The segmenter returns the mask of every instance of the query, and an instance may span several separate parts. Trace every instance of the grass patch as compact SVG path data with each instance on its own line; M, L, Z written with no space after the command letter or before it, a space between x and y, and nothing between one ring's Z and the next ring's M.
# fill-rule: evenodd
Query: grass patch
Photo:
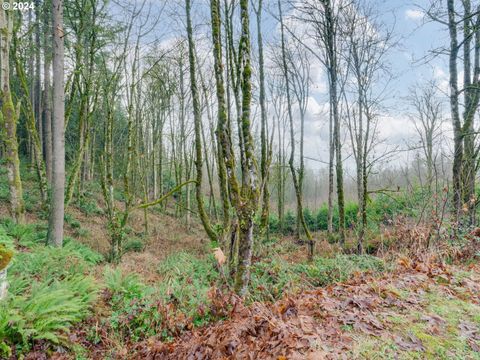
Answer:
M393 340L387 339L379 339L374 337L360 336L355 337L356 342L361 345L352 350L350 354L350 358L357 359L362 359L375 360L379 359L386 360L391 360L404 359L399 353L398 347Z
M421 341L425 351L404 351L397 346L390 336L386 336L379 338L361 335L356 337L357 346L353 352L353 358L374 359L440 359L444 360L455 359L480 359L480 354L473 351L468 344L466 338L462 337L459 328L460 321L474 322L480 325L480 307L471 303L455 298L447 298L445 294L434 292L428 292L424 295L427 305L421 312L416 311L411 313L391 315L387 318L391 326L390 333L404 337L410 333ZM443 323L433 326L424 317L429 315L439 315L444 321Z
M379 273L385 270L385 263L380 259L376 257L368 255L338 255L332 258L325 258L319 257L315 258L312 264L297 265L299 271L304 273L309 281L315 286L324 286L336 282L345 281L356 272L373 271L371 272Z

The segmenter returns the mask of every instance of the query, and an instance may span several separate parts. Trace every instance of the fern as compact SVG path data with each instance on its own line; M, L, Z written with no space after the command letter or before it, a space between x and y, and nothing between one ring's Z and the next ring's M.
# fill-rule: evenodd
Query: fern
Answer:
M87 273L89 268L87 263L75 252L67 248L57 248L41 246L32 247L32 252L23 252L18 254L14 259L9 272L9 276L12 282L17 278L22 277L35 278L41 281L49 279L60 279L71 274L78 274Z
M29 341L36 339L43 339L56 343L60 343L65 340L64 335L68 332L72 325L81 321L89 314L92 305L97 297L98 289L92 277L72 276L61 281L45 282L33 284L29 292L21 296L12 296L0 305L0 339L4 339L3 346L0 341L0 348L6 349L8 345L5 341L9 341L12 344L16 343L28 348Z
M14 239L10 236L7 233L4 228L0 226L0 244L4 245L6 248L10 249L14 249Z
M193 316L195 323L198 318L198 309L209 303L208 292L212 285L220 280L220 275L214 266L215 261L212 255L203 258L199 258L184 252L179 252L168 257L159 265L158 272L163 278L158 287L158 291L161 297L165 301L169 301L170 298L176 298L179 304L179 309L189 316Z
M9 281L8 293L14 296L20 295L27 291L28 289L32 284L32 279L27 276L18 276L12 277L10 273L9 274L8 272L7 277Z
M16 282L26 278L35 278L40 281L48 279L60 279L68 276L72 274L88 274L94 265L104 260L102 255L81 244L71 240L67 242L63 248L57 248L41 245L37 245L31 248L32 252L21 252L15 256L9 272L9 279L13 287L17 286Z
M116 299L122 298L127 300L135 298L140 298L145 296L148 289L146 285L141 282L137 274L131 274L123 275L120 269L114 269L107 267L104 273L104 279L106 287L111 291Z
M40 243L44 243L46 238L46 233L45 226L40 224L16 224L9 218L2 220L0 227L4 233L23 246L30 247Z
M90 264L95 265L100 263L104 261L104 257L99 253L93 250L89 247L78 242L72 239L67 237L64 244L64 249L73 253L75 253L80 257L86 262Z
M41 339L56 343L62 343L71 326L81 321L89 314L92 304L96 301L98 288L93 278L88 276L93 266L103 260L102 256L89 248L72 240L67 240L65 246L61 248L54 248L41 244L38 226L33 225L19 226L4 221L0 228L0 243L14 249L16 243L29 245L29 251L21 251L14 256L8 272L9 288L9 295L0 304L0 358L11 356L11 346L15 346L18 352L28 349L33 340Z

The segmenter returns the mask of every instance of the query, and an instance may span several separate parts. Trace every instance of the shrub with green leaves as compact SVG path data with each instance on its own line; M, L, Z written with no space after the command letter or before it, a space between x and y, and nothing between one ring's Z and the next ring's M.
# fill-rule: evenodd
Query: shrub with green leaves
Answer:
M88 238L90 235L90 231L88 229L79 227L81 228L77 228L74 232L74 236L77 238Z
M8 185L8 181L4 181L3 177L4 176L0 177L0 201L4 201L5 202L9 200L10 193L9 190Z
M431 192L420 187L416 187L411 190L395 193L379 193L367 199L367 216L369 223L369 228L374 231L378 229L378 224L387 222L400 215L412 217L417 216L424 203L433 197ZM306 223L310 231L326 231L328 228L328 204L324 204L314 211L308 208L304 208L303 212ZM269 219L269 230L273 233L281 233L285 235L291 235L295 233L296 225L296 213L290 210L285 213L283 226L281 227L279 221L278 216L274 214L270 214ZM345 225L349 228L354 228L358 219L358 212L359 210L357 202L347 202L345 205ZM338 206L334 206L332 210L332 224L335 231L338 230L339 215L338 210Z
M39 207L39 204L41 204L40 197L38 193L38 191L32 191L32 189L28 189L30 190L25 191L23 196L25 209L28 212L32 212Z
M295 233L296 225L296 216L293 211L289 210L285 213L283 228L282 230L283 234L290 235L294 234Z
M0 227L0 244L4 246L9 249L14 249L14 245L15 243L13 238L7 234L6 230L1 226Z
M300 289L304 284L300 273L296 271L292 265L279 257L274 257L260 261L253 264L251 270L250 299L256 301L272 301L279 298L287 291L293 292Z
M65 222L73 229L77 229L81 227L81 223L76 219L75 219L73 215L66 213L65 212L64 218Z

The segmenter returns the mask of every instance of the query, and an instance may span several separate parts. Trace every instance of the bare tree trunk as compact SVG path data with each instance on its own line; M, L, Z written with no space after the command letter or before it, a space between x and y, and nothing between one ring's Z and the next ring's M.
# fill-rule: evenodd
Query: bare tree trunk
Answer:
M52 136L53 140L52 173L52 192L47 239L48 243L57 246L62 246L63 240L64 206L65 176L65 115L64 92L64 42L63 19L63 0L52 0L53 28L53 111Z
M330 104L332 108L333 124L333 141L335 149L337 192L337 197L339 218L338 221L340 240L342 247L345 242L345 218L344 199L343 178L342 147L340 135L340 121L338 91L338 72L336 22L339 20L334 17L332 2L328 0L323 3L325 14L325 42L327 57L327 68L329 76L330 92Z
M335 150L333 138L333 121L332 110L330 107L329 118L329 153L328 176L328 220L327 231L329 235L333 234L333 203L334 181L334 164Z
M300 241L300 224L303 229L308 240L309 246L309 258L312 259L313 257L314 248L313 239L306 224L303 212L303 199L302 192L303 170L303 159L300 159L300 169L298 175L294 165L295 149L294 127L293 123L292 104L290 92L290 88L289 71L287 63L287 56L285 47L284 28L282 10L280 1L278 1L278 5L281 25L281 38L282 56L283 74L285 79L285 83L287 100L287 109L290 128L290 147L291 149L289 161L289 165L291 172L297 203L297 236ZM300 140L303 144L303 117L301 120L301 134L302 138ZM303 145L301 145L300 155L303 156Z
M454 131L454 155L452 171L453 198L454 220L458 223L460 219L461 203L461 179L463 155L463 147L462 128L460 120L458 98L459 94L458 85L457 61L458 53L457 28L455 16L454 0L447 0L450 41L450 49L449 64L450 78L449 82L450 88L450 101L453 127Z

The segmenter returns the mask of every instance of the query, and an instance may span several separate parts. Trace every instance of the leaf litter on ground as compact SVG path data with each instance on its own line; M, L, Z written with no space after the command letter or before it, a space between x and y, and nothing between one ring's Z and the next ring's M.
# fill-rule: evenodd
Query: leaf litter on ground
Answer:
M398 329L392 321L392 316L407 318L412 313L424 314L415 320L426 325L429 334L442 334L447 321L439 315L426 310L428 303L425 295L435 290L447 296L461 298L462 294L455 285L454 276L455 269L440 262L400 260L397 269L378 278L368 273L358 273L349 281L288 296L272 304L256 302L248 306L235 295L227 295L216 289L212 289L210 296L220 312L229 309L224 320L187 332L170 342L164 342L154 337L134 345L131 358L160 359L352 359L358 335L376 338L389 338L397 348L396 353L407 352L425 353L426 347L422 340L412 331ZM461 320L458 325L459 335L465 337L472 351L478 351L480 334L477 324ZM471 268L472 276L461 281L472 295L468 300L474 304L479 304L478 282L479 268Z

